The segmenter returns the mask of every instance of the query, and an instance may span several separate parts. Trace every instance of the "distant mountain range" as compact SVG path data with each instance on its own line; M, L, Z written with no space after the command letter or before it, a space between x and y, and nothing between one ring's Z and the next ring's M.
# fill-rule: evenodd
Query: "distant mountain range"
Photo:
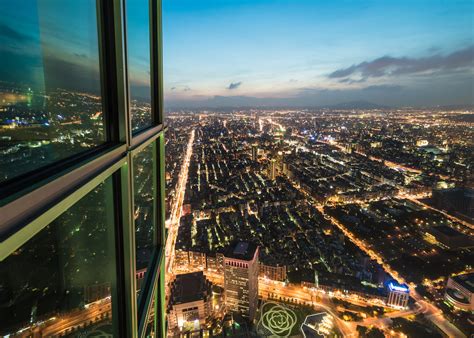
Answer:
M219 108L220 109L259 108L300 108L345 110L356 109L387 109L391 107L367 101L351 101L330 105L300 105L291 99L281 98L273 99L269 100L264 98L260 98L244 96L216 96L204 101L171 102L166 103L167 108L186 108L191 109L195 108L202 109L208 108L213 109Z
M399 107L391 105L384 105L364 100L355 100L332 104L327 104L320 102L315 98L303 105L299 98L260 98L249 96L215 96L204 100L174 101L170 100L166 100L165 105L167 109L203 109L229 111L237 109L248 109L252 108L269 109L321 109L344 110L378 110L404 108L443 110L469 110L474 109L474 106L469 104L449 105L418 106L418 107L411 106Z
M470 104L459 104L455 105L451 105L435 106L431 108L436 108L442 110L470 110L474 109L474 105Z

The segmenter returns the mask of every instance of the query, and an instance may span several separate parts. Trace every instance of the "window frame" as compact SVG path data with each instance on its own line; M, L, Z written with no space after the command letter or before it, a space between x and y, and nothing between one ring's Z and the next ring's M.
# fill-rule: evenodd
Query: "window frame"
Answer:
M96 0L101 86L106 142L99 147L44 166L32 172L1 183L0 192L0 262L7 257L107 178L113 178L115 218L117 289L111 291L116 295L112 306L113 318L117 318L117 335L135 338L144 337L148 321L154 304L156 337L166 337L164 285L165 275L165 175L163 91L162 32L161 0L149 0L151 97L152 126L133 133L130 106L130 92L128 82L125 0ZM133 156L142 149L153 142L153 158L154 221L157 245L148 265L152 272L147 274L138 301L136 292L134 207L133 172Z

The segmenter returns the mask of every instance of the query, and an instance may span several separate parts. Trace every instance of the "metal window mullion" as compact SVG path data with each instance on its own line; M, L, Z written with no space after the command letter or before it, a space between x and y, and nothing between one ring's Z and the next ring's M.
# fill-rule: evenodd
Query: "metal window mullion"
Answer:
M159 162L159 140L155 140L153 143L153 202L154 200L153 207L154 235L154 239L153 243L155 247L159 247L161 242L160 229L161 229L160 218L159 216L161 208L160 192L161 192L160 186L161 178L161 172ZM159 138L160 134L156 136Z
M144 314L144 318L141 322L139 326L139 330L138 337L141 338L145 338L148 325L150 319L152 307L153 309L156 302L157 284L158 286L157 279L159 278L154 278L154 283L153 281L152 286L149 291L150 293L149 297L147 297L147 310ZM157 277L160 274L156 274Z
M156 298L157 288L159 280L161 267L164 263L164 250L158 247L153 251L153 255L149 265L149 269L145 278L145 282L140 293L139 306L142 310L141 316L139 318L139 324L138 337L143 337L146 331L147 326L150 314L153 307L152 306L154 303L152 298Z
M103 152L91 158L87 161L83 161L79 163L74 167L63 173L49 182L38 187L16 199L0 207L0 240L20 230L22 226L28 223L61 199L68 195L72 189L83 184L95 175L114 163L122 157L126 147L119 146Z
M133 138L132 117L130 104L131 100L128 65L128 36L127 27L126 0L116 0L121 2L122 8L122 19L121 21L123 29L122 28L123 36L123 72L125 81L124 88L124 98L125 102L124 107L124 122L126 126L126 143L128 147L131 147Z
M128 78L126 64L126 48L125 11L124 2L121 0L114 0L115 45L117 51L115 55L116 59L117 85L118 99L117 107L118 109L118 121L117 125L119 129L119 135L120 141L128 145L130 144L131 130L128 102Z
M98 21L100 62L101 88L107 141L126 143L128 126L125 120L126 116L126 77L124 65L125 65L125 52L123 24L123 9L121 0L97 0L97 13Z
M166 259L165 254L164 250L163 260L163 264L161 264L160 271L158 278L158 285L155 302L155 327L156 337L160 337L165 338L167 337L166 317L165 304L165 296L166 298L165 289L165 261Z
M124 144L125 154L129 141L129 131L127 99L127 77L125 65L126 50L124 26L124 6L122 0L97 0L99 33L99 45L101 65L101 81L103 101L103 109L108 141ZM130 221L132 214L129 210L130 205L129 168L125 158L125 165L121 167L120 171L114 175L114 196L115 210L116 262L117 280L113 296L112 309L114 335L132 337L135 331L134 320L134 308L135 302L130 290L134 290L133 286L135 282L134 265L130 266L130 261L134 262L133 232L130 238L130 229L133 225Z
M161 12L162 5L161 0L150 0L149 6L150 10L150 38L151 66L152 102L153 121L155 125L163 124L164 120L163 103L163 66L162 59L163 61L162 44L162 10Z
M134 196L133 161L133 157L131 153L127 153L127 165L123 166L121 172L122 204L123 222L122 226L123 234L123 249L124 257L123 261L125 309L125 314L127 323L125 337L137 338L137 313L136 290L136 264L134 210Z
M165 188L166 184L165 169L165 134L162 132L157 142L158 160L157 166L158 172L158 182L157 187L159 187L157 192L158 196L158 210L157 225L159 228L159 246L163 254L161 258L162 259L158 279L158 285L155 302L155 331L158 337L166 337L166 326L165 291L165 278L166 244L166 238L165 225L166 219L165 211L166 207L165 200Z
M122 225L124 222L123 215L124 217L123 208L124 208L122 196L122 170L120 170L113 175L113 200L114 206L113 210L114 214L115 255L116 279L111 291L112 299L112 320L115 325L112 325L113 336L120 336L127 331L127 325L125 309L125 293L123 290L125 289L123 264L124 260L123 239L123 229Z
M155 335L160 338L160 328L164 323L164 319L165 313L161 309L161 299L165 300L161 296L162 289L161 284L161 277L165 275L161 272L164 271L165 263L165 251L163 247L159 252L159 256L158 263L156 267L157 272L154 277L154 284L152 296L153 298L149 305L147 316L147 323L149 320L149 318L153 310L154 319L153 317L154 326L154 330L157 334ZM144 338L143 334L141 338Z
M161 125L153 128L153 133L147 134L146 133L142 134L138 134L132 141L133 144L131 148L129 148L129 151L131 151L135 154L141 151L157 139L161 134L163 130ZM145 138L141 138L143 135L148 136ZM136 142L138 137L140 140L140 142Z

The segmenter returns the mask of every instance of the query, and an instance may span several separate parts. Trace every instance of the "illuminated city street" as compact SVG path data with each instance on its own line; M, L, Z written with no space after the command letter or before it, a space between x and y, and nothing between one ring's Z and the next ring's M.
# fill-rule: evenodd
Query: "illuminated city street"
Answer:
M195 132L194 128L191 132L186 150L186 154L184 159L183 164L179 178L180 178L177 190L177 196L176 202L172 209L170 220L168 222L168 235L165 249L166 255L166 269L168 279L173 275L174 252L177 233L178 233L179 223L181 216L184 197L186 190L186 185L188 177L188 173L189 165L192 154Z
M430 320L442 330L450 337L464 337L464 335L453 325L443 317L442 312L433 305L422 299L415 291L415 285L411 284L410 295L416 300L421 312ZM359 240L340 223L335 218L325 214L323 207L318 205L317 208L325 217L329 217L334 224L354 243L362 250L384 267L384 269L388 272L401 283L405 283L405 280L400 276L398 272L394 270L384 262L383 258L372 250L366 247L366 246L363 242ZM376 321L372 320L368 322L374 325ZM309 199L312 197L307 195Z

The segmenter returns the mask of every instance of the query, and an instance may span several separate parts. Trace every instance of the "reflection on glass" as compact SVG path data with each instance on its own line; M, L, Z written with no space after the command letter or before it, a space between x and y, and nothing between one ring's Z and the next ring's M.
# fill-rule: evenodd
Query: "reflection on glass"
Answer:
M155 336L154 318L154 315L149 321L146 328L145 335L146 338L154 338Z
M155 235L154 217L153 184L153 152L154 146L153 142L137 154L134 158L134 174L135 214L134 212L135 221L136 267L138 276L137 285L137 289L140 290L145 271L151 258L153 250L156 244Z
M132 130L136 131L152 125L151 102L150 67L150 33L149 4L149 0L126 0L127 34L128 71L130 86L130 108L132 116Z
M15 1L0 1L0 117L0 182L96 146L105 141L100 86L97 16L95 0L68 1L66 6L63 0L40 1L36 0L22 0L21 4Z
M148 338L153 338L156 336L155 323L155 309L156 289L153 293L153 295L152 300L150 304L150 312L148 318L148 320L145 331L145 337Z
M104 331L112 333L111 292L115 283L115 253L112 180L109 178L56 219L0 263L0 335L5 335L23 330L24 336L77 336L82 332Z

